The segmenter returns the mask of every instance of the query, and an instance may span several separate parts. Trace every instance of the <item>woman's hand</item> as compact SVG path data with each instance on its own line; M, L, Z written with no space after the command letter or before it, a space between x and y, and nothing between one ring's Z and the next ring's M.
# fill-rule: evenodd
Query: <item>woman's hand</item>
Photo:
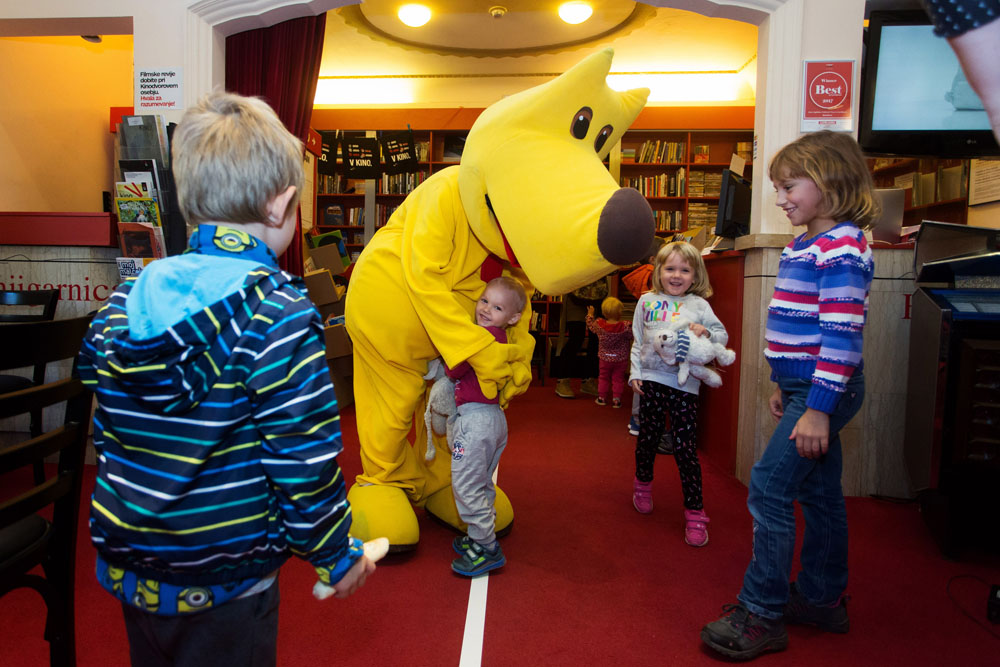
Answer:
M629 384L633 391L634 392L640 395L644 395L642 389L641 390L642 384L642 380L636 379L632 379L634 380L630 380Z

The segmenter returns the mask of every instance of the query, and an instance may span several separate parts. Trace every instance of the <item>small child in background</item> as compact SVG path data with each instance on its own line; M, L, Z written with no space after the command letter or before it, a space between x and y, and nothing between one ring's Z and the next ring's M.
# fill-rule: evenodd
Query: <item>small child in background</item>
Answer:
M707 524L709 520L703 508L701 469L696 450L699 380L691 375L682 385L678 378L679 365L669 365L655 352L647 349L656 334L673 323L686 322L693 335L707 337L713 342L724 345L729 341L726 330L706 300L712 293L705 265L699 251L688 242L674 242L662 247L655 258L652 290L642 295L637 303L633 324L634 341L632 346L630 386L640 395L640 431L636 443L633 503L638 512L646 514L652 511L652 494L653 466L665 413L669 413L674 444L674 458L678 467L683 495L686 543L696 548L708 544Z
M847 633L849 622L844 594L848 581L848 523L841 484L842 466L840 431L861 408L865 392L862 351L869 292L874 272L873 257L863 231L880 214L871 175L858 143L848 134L823 130L803 136L779 150L767 169L777 194L776 201L793 227L804 229L781 253L773 295L767 310L765 355L777 385L767 403L777 425L762 456L752 468L747 505L753 519L753 551L736 604L724 605L725 615L703 627L700 637L708 646L728 657L747 661L764 652L785 650L789 641L784 623L805 624L833 633ZM794 501L798 500L805 522L798 577L789 584L797 544Z
M594 319L594 306L587 307L586 326L598 337L598 357L599 361L598 394L595 403L601 406L606 406L610 391L612 407L620 408L629 365L629 352L632 341L631 322L621 320L623 303L615 297L606 297L601 304L603 318Z
M456 414L450 418L452 431L452 457L451 468L453 493L459 516L468 525L468 534L454 538L453 548L460 557L452 562L452 571L464 576L474 577L504 566L506 560L495 534L495 490L493 476L507 442L507 423L498 398L488 399L484 396L474 370L468 362L462 362L452 369L446 369L447 376L455 381ZM520 319L527 303L527 295L521 283L506 275L489 281L474 310L475 322L484 327L501 343L507 343L506 327L515 325Z

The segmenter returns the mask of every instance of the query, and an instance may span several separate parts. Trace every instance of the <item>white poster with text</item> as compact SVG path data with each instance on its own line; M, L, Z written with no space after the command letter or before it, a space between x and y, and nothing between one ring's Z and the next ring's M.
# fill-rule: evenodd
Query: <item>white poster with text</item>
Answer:
M182 68L146 69L137 69L135 77L135 113L168 109L183 109L183 85Z

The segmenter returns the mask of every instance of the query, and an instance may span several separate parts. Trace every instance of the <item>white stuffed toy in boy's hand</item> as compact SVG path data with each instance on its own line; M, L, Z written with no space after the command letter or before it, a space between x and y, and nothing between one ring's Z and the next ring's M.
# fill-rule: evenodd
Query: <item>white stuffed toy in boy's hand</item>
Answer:
M722 385L722 380L718 373L705 365L716 360L721 367L734 363L736 355L734 351L710 340L710 338L694 335L686 320L654 334L652 345L657 354L669 365L678 365L678 382L682 385L687 382L689 374L697 378L710 387L718 387Z
M373 563L377 562L387 554L389 547L389 540L383 536L364 543L362 547L364 555ZM322 581L318 581L314 584L313 593L314 597L318 600L324 600L338 593L335 586L328 585Z

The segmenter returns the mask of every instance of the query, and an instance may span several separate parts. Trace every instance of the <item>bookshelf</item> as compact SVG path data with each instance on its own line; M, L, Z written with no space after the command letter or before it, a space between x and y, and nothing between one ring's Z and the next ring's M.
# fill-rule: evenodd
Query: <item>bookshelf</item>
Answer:
M347 179L341 174L333 176L318 175L316 182L316 233L338 230L343 234L348 253L354 261L375 232L387 223L388 219L409 193L432 174L458 164L467 130L425 130L412 132L418 159L418 171L399 174L384 174L378 179ZM367 131L368 136L377 136L377 131Z
M903 226L918 225L924 220L962 224L967 224L968 208L967 204L969 161L960 159L914 158L869 158L868 162L877 188L905 188Z
M722 170L729 167L732 153L739 154L751 167L753 130L660 130L640 129L627 131L618 146L612 149L609 167L621 186L637 188L647 199L656 217L656 227L658 235L668 235L698 226L714 227L717 212Z

